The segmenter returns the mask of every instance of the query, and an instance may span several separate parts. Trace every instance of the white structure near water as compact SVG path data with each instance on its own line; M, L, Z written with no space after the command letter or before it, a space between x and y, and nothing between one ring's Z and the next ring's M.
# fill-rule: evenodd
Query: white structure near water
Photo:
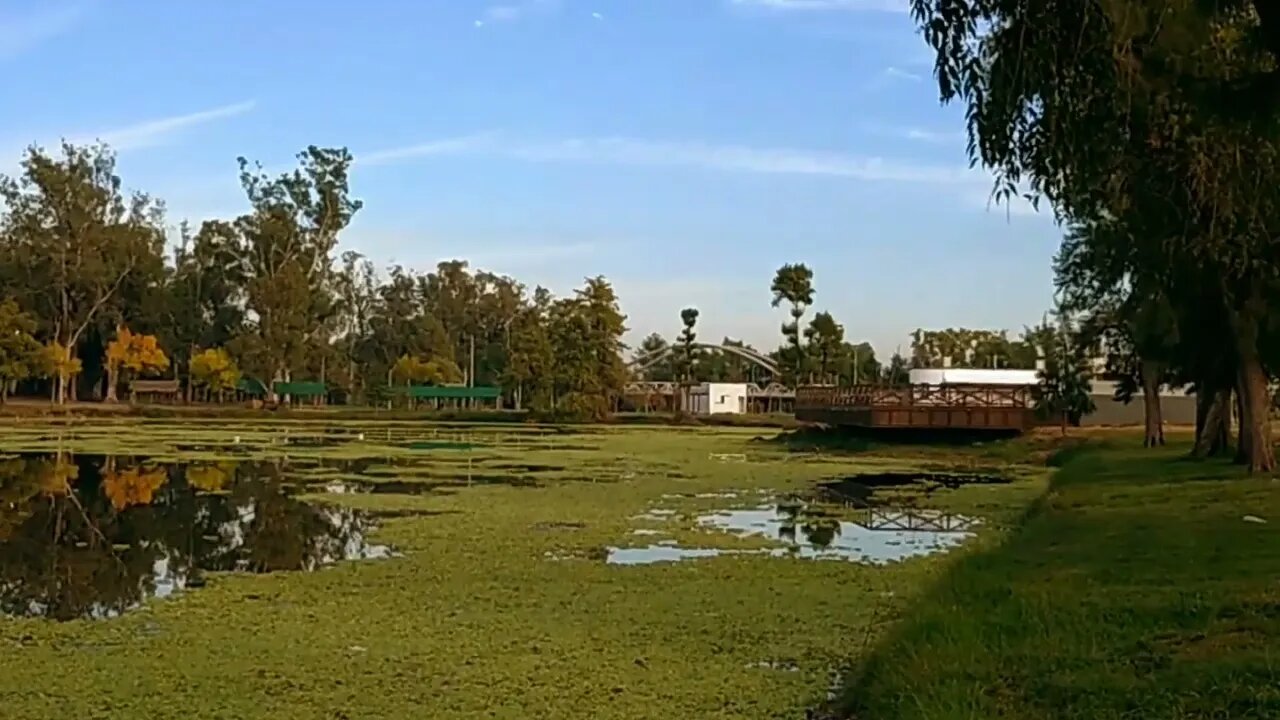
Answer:
M988 385L1011 386L1033 386L1039 383L1036 370L963 368L920 368L909 370L909 382L914 385Z
M704 383L689 390L688 400L689 404L688 410L691 414L700 415L727 414L742 414L747 412L747 385L743 383Z

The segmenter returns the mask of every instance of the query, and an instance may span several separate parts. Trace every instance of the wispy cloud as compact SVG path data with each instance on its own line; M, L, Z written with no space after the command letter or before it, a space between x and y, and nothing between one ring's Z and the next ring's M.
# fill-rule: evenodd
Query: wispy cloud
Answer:
M24 14L11 13L0 11L0 60L16 56L29 50L70 30L79 23L86 13L88 6L86 2L69 3L44 0L38 10Z
M959 144L965 142L966 134L962 131L947 131L908 126L895 126L880 124L869 124L864 126L868 132L879 136L890 137L931 144Z
M474 25L478 28L493 23L507 23L517 21L534 15L553 12L559 9L560 5L559 0L524 0L519 2L491 5L485 8L480 18L474 21Z
M779 11L847 11L905 13L910 9L907 0L732 0L732 5L747 6Z
M954 183L970 181L973 173L966 168L927 165L840 153L786 148L763 148L750 146L652 140L619 137L583 138L527 142L510 140L491 133L438 140L408 147L387 149L358 156L358 162L366 164L387 164L421 157L447 155L477 155L503 157L531 162L568 162L648 167L678 167L741 173L836 177L854 180L924 183Z
M187 114L146 121L136 124L99 132L87 137L74 138L72 142L102 141L118 152L159 145L172 140L186 129L220 120L242 115L252 110L257 104L253 101L245 101Z
M905 80L913 82L921 82L924 78L922 74L910 71L894 66L884 68L883 75L888 78Z
M393 164L419 158L441 155L457 155L481 151L491 147L496 136L492 133L478 133L469 135L439 140L359 154L355 159L359 165L370 166Z

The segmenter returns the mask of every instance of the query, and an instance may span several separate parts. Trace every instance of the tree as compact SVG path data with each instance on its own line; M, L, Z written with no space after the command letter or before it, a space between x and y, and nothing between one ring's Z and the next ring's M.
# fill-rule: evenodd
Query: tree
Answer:
M783 325L782 331L789 344L789 349L785 358L788 366L785 371L791 384L798 383L805 370L804 354L801 343L800 322L807 308L814 302L814 292L812 284L813 272L803 264L785 264L777 270L771 286L773 307L779 307L785 300L790 306L791 322Z
M37 327L36 320L30 315L21 311L17 303L12 300L0 301L0 405L6 401L13 386L17 383L37 375L41 371L42 357L42 346L32 337Z
M908 362L900 353L896 352L891 358L889 364L885 367L884 378L885 383L892 386L904 385L910 383Z
M1039 385L1034 389L1035 410L1043 419L1060 418L1062 432L1065 436L1068 422L1078 424L1083 417L1095 409L1091 394L1091 373L1088 355L1080 344L1069 318L1065 313L1060 313L1057 326L1053 328L1053 339L1046 351L1045 367L1038 372Z
M346 149L310 147L298 155L299 168L272 179L240 158L240 180L253 211L237 219L234 226L240 238L246 305L250 319L237 342L241 357L268 381L289 380L295 370L303 367L320 339L327 345L324 334L337 314L330 257L340 234L363 204L349 195L348 174L353 159Z
M82 370L82 363L80 359L72 356L68 349L56 341L50 341L42 347L40 363L44 376L53 380L52 384L51 399L60 403L65 401L65 396L63 390Z
M606 417L622 395L626 379L626 371L622 356L626 317L620 312L616 295L605 277L587 278L586 284L571 298L562 299L552 304L549 312L549 336L555 359L554 372L554 408L568 413L596 418Z
M234 392L238 387L241 377L240 370L227 352L221 348L208 348L194 354L190 360L190 379L194 386L204 389L206 393L216 393L219 399L227 392Z
M245 316L243 305L244 299L245 270L239 236L233 224L221 221L204 221L193 237L185 223L181 229L179 244L174 253L174 266L167 285L168 295L166 306L168 315L160 333L171 353L178 369L188 377L192 375L190 365L199 348L222 348L242 333Z
M805 336L808 342L809 354L812 361L810 367L817 369L820 380L824 383L833 383L837 375L838 368L844 348L844 328L833 319L829 312L818 312L805 330Z
M1181 326L1184 336L1217 327L1229 328L1228 346L1201 346L1194 354L1230 354L1242 413L1240 456L1256 472L1275 468L1267 384L1275 358L1267 355L1275 343L1267 318L1273 316L1280 251L1273 239L1280 233L1280 145L1275 84L1280 74L1280 19L1271 3L1245 1L1158 3L1137 0L1079 3L1041 2L1034 0L913 0L913 12L936 55L936 72L943 101L958 99L967 105L972 160L990 167L997 177L996 196L1006 199L1024 190L1034 199L1047 197L1059 218L1069 223L1117 221L1125 231L1099 234L1089 241L1101 266L1125 271L1108 275L1116 283L1129 276L1164 291L1178 315L1195 323ZM1187 364L1200 368L1213 365L1198 356Z
M79 147L64 142L60 157L53 157L37 147L30 148L22 164L22 176L16 180L0 175L0 198L6 208L1 235L0 264L22 269L20 281L14 283L20 303L34 312L44 325L41 331L65 353L59 364L68 368L79 344L133 273L159 255L164 239L163 209L147 195L137 194L125 199L115 168L115 156L103 146ZM69 394L68 382L75 373L58 375L54 394L57 401L64 402Z
M677 363L672 360L670 353L664 352L671 346L659 333L651 333L642 340L633 356L632 361L639 364L644 379L657 382L667 382L674 381L678 374Z
M873 347L867 342L857 343L844 342L839 349L834 366L836 384L850 386L877 382L882 375L882 368L876 357Z
M545 412L554 408L554 369L556 359L549 328L550 315L552 303L550 291L540 287L535 290L532 300L519 310L511 326L511 347L507 372L506 384L513 388L516 408L522 410L527 392L534 408Z
M681 311L682 330L679 336L679 341L681 348L679 370L682 394L681 410L686 411L690 410L689 389L694 380L697 351L694 345L697 335L695 329L700 312L695 308L689 307Z
M105 360L108 382L108 400L112 402L116 398L115 387L123 378L124 370L130 376L158 373L168 369L170 361L159 345L156 336L137 334L122 326L118 330L116 338L109 343L106 349Z
M463 372L453 361L445 359L436 359L424 360L413 356L405 355L398 359L393 370L393 378L406 386L414 384L437 385L455 384L463 380Z

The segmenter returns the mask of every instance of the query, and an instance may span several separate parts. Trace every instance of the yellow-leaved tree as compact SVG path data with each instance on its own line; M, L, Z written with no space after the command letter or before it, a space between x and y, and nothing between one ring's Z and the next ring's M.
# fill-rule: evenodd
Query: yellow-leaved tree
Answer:
M231 356L222 348L210 348L195 354L190 360L190 374L192 384L206 391L206 396L216 394L220 403L224 393L235 391L241 379L241 373Z
M126 377L159 373L169 368L169 359L160 347L157 338L152 335L134 333L124 326L120 326L115 339L108 344L106 351L105 366L107 377L107 401L112 402L117 400L117 384Z
M146 505L152 503L155 493L168 481L168 474L163 468L149 467L135 467L121 470L108 470L104 472L102 485L103 491L118 512L135 505Z
M398 359L393 368L392 373L394 380L405 385L418 384L443 385L462 381L462 370L453 362L446 359L433 359L424 361L414 356L404 355Z
M41 369L43 376L51 379L51 400L58 403L65 402L67 387L72 379L82 371L82 363L80 359L71 355L68 349L57 341L51 341L44 346L41 361Z

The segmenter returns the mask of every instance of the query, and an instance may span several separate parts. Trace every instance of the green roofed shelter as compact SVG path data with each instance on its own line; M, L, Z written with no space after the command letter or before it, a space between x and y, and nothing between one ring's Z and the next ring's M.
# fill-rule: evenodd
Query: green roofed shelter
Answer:
M431 386L419 385L398 389L414 399L449 399L496 400L502 397L502 391L499 387L479 386L475 387L457 386Z
M242 376L237 385L237 391L249 396L260 397L265 397L268 393L266 385L259 380L248 376Z

